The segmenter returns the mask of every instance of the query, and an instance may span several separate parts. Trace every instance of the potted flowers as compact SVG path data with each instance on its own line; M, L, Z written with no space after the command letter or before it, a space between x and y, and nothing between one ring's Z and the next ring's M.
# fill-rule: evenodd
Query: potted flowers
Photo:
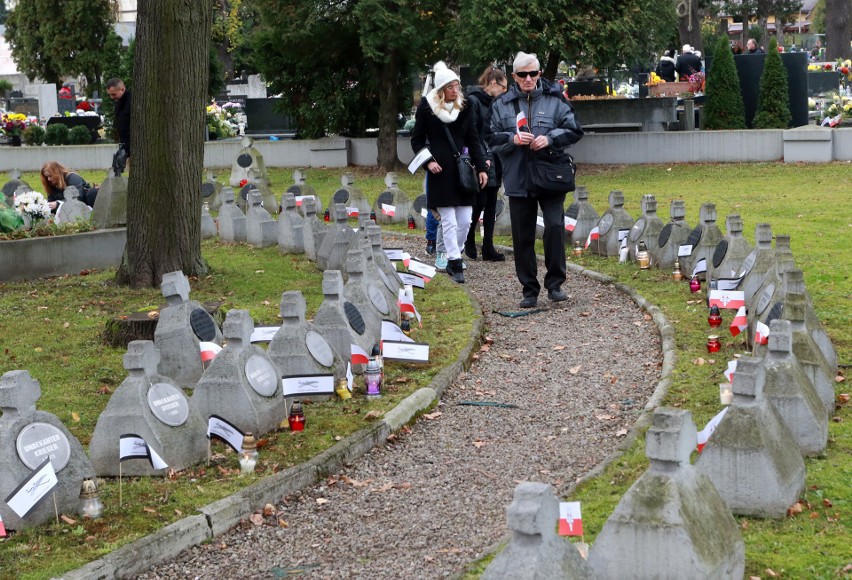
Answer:
M31 227L37 222L41 220L46 219L52 214L48 203L40 192L34 191L27 191L19 195L16 195L14 202L15 210L21 215L24 220L24 226L27 230L27 224Z
M21 139L22 134L28 125L28 120L26 115L19 113L9 113L3 115L2 122L2 129L4 134L10 138L13 146L20 146L22 142Z

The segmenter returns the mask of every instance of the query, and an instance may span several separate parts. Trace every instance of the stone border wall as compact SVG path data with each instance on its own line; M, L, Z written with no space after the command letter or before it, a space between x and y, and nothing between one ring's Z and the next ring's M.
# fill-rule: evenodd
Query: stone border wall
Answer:
M788 158L787 150L791 131L825 134L816 143L817 148L829 143L830 159L822 153L814 158L823 161L852 161L852 128L833 129L808 126L791 130L691 131L607 133L588 134L570 150L579 163L620 164L800 161L802 141L796 138L796 158ZM369 166L375 165L377 155L376 138L357 139L330 137L317 140L255 140L255 147L263 154L266 167L324 167ZM0 159L0 173L16 169L20 171L38 171L46 161L54 160L78 170L96 170L110 167L116 147L110 144L81 146L4 147ZM241 149L240 140L206 142L204 163L206 167L230 167ZM397 148L400 160L407 164L413 157L409 137L399 136Z

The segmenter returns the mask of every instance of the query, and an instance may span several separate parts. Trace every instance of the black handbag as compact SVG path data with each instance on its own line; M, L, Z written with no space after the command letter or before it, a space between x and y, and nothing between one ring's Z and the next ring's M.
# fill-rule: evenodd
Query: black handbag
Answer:
M476 194L480 191L478 175L474 163L468 154L460 154L448 128L445 123L443 127L446 133L452 149L457 166L459 177L459 184L461 189L470 194Z

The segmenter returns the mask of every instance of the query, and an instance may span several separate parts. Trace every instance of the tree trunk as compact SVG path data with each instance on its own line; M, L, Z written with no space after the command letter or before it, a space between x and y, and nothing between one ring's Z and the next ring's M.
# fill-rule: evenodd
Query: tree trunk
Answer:
M549 80L554 81L558 72L558 66L561 59L559 52L551 52L548 56L546 62L545 67L543 71L543 77Z
M700 16L698 4L698 0L675 0L674 4L677 11L679 36L681 44L689 44L695 49L704 53L703 44L701 37L700 24Z
M399 52L395 49L390 49L387 62L381 63L377 66L379 79L379 116L378 120L379 134L377 141L377 164L383 171L395 171L400 164L397 151L398 84L398 80L400 61Z
M852 20L852 2L848 0L826 0L825 7L825 21L826 35L825 39L826 49L826 60L847 59L852 57L852 46L850 46L850 20Z
M139 2L138 9L131 115L132 142L127 207L127 243L123 260L116 277L119 283L137 287L157 287L165 273L181 270L188 276L206 274L206 266L201 256L200 239L201 198L199 194L203 163L204 122L208 66L208 42L198 42L210 36L211 0L161 0L154 2Z

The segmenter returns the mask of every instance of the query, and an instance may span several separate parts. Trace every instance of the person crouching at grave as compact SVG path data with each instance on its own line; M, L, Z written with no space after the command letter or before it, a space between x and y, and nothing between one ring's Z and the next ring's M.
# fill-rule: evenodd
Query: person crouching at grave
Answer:
M473 212L473 217L464 247L465 253L470 259L476 259L477 253L475 242L476 227L482 213L483 227L482 259L488 261L505 261L505 256L494 248L493 239L496 216L496 202L502 176L502 168L498 159L490 151L487 145L487 136L490 132L491 118L491 106L495 98L507 92L507 77L503 71L493 66L488 66L479 78L478 85L469 86L466 91L466 97L474 115L474 123L485 155L488 168L489 180L486 186L481 189L477 197Z
M78 174L55 161L49 161L42 166L40 174L41 181L52 213L56 213L60 201L65 201L64 190L68 187L73 186L79 191L79 199L87 205L93 208L98 192L98 187L92 185L87 182Z
M439 214L448 261L446 271L457 283L464 283L461 249L467 237L476 195L463 190L460 183L456 157L467 149L475 166L480 188L484 187L488 180L486 160L473 120L471 108L467 107L460 86L459 77L441 61L434 65L434 87L425 94L417 108L411 142L415 154L428 145L432 157L424 163L427 173L426 186L427 208L436 210Z

